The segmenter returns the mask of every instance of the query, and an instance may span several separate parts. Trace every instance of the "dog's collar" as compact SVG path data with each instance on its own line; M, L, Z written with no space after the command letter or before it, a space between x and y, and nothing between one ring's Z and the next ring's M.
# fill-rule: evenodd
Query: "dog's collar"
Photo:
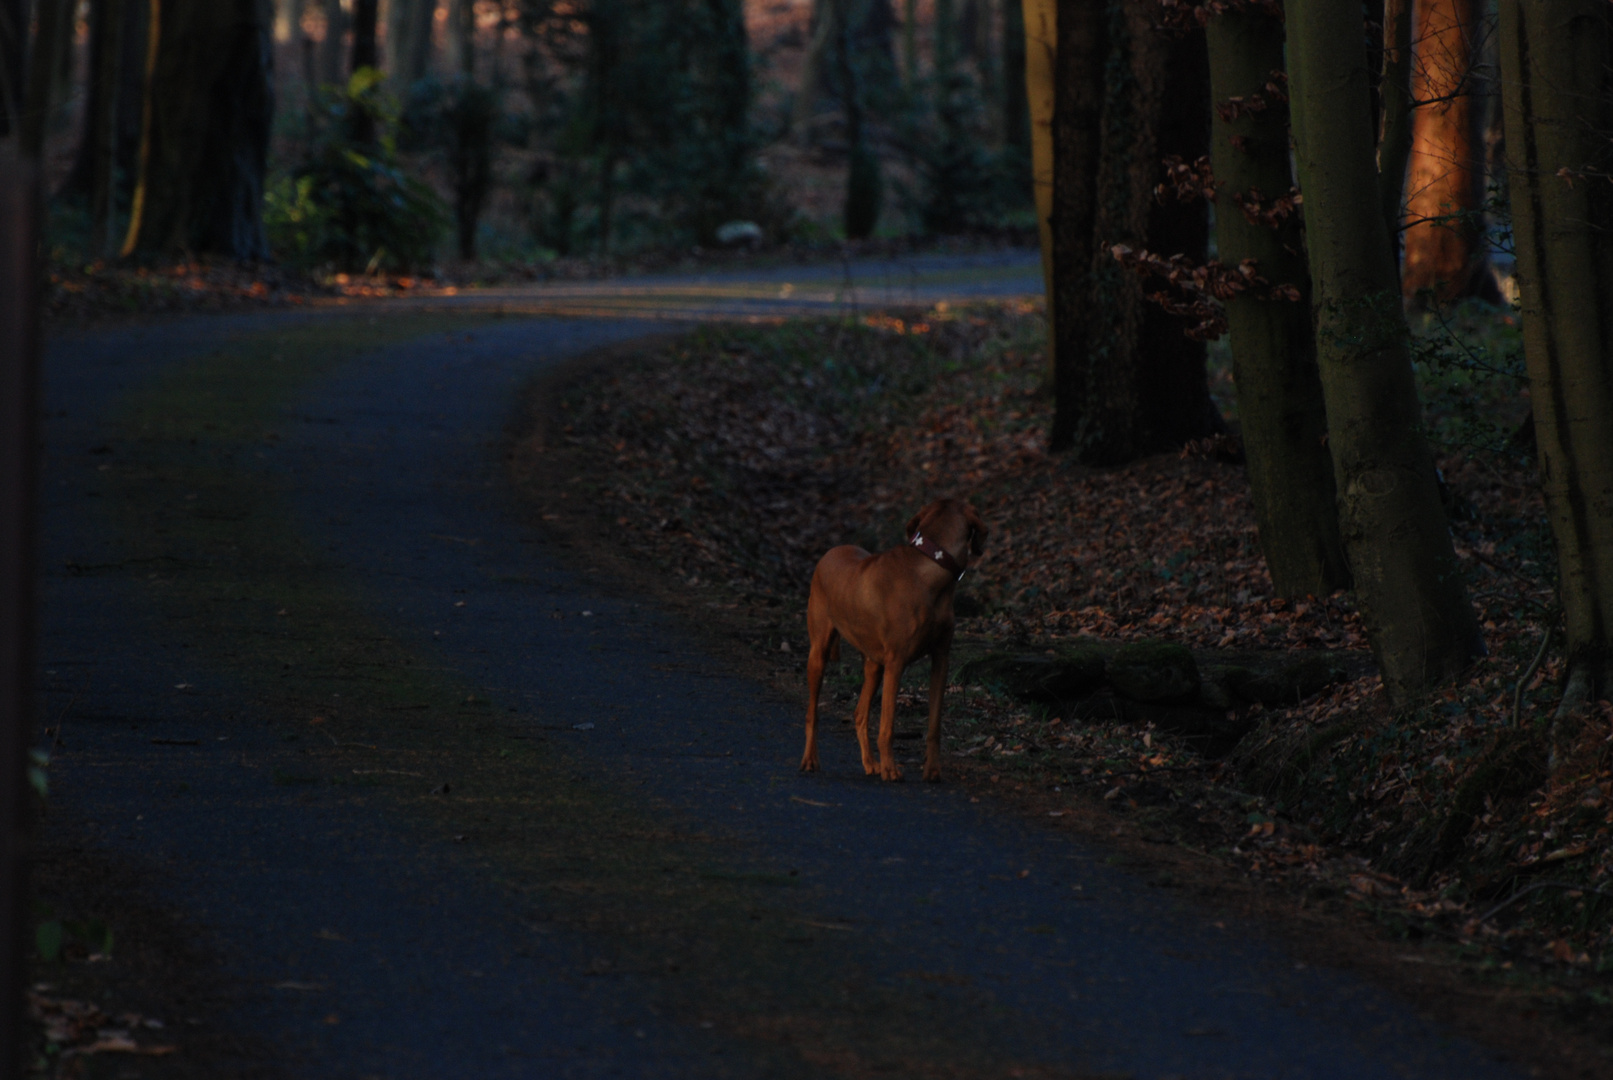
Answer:
M953 575L954 581L961 580L967 568L960 565L957 560L939 545L926 537L921 532L915 532L910 544Z

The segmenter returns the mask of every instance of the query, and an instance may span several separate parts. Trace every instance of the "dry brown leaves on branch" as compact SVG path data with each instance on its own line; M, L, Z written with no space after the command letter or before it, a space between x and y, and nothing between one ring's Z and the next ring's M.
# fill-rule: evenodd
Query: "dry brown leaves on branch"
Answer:
M1230 97L1214 106L1216 113L1223 122L1230 123L1245 115L1259 115L1271 107L1273 103L1288 103L1286 72L1274 69L1261 89L1250 94Z
M1235 193L1232 197L1232 202L1239 207L1249 224L1275 229L1303 205L1303 197L1297 188L1291 188L1288 194L1267 201L1258 188L1251 188L1247 193Z
M1262 14L1280 21L1284 18L1281 0L1157 0L1160 11L1160 25L1167 28L1182 30L1200 28L1208 24L1211 18L1230 12Z
M1115 244L1110 249L1115 260L1147 279L1158 279L1165 283L1167 289L1146 294L1146 298L1187 323L1184 333L1195 340L1215 340L1227 331L1226 314L1221 302L1245 294L1267 300L1296 301L1301 296L1293 285L1273 286L1257 273L1258 265L1255 259L1244 259L1235 267L1229 267L1215 259L1199 265L1181 253L1166 258L1144 250L1136 251L1123 244Z
M1169 155L1162 160L1166 178L1155 189L1155 198L1163 203L1168 197L1184 203L1193 203L1203 200L1215 201L1216 196L1214 175L1209 156L1201 156L1189 165L1178 155Z

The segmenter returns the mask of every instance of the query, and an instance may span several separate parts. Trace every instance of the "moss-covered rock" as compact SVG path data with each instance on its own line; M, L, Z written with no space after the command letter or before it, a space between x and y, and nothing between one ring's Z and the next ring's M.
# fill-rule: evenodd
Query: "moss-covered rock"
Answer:
M1138 702L1178 704L1192 702L1197 698L1201 682L1199 670L1191 651L1182 645L1160 641L1144 641L1127 644L1117 649L1109 660L1106 671L1109 683L1122 695Z
M1076 647L1049 654L993 652L965 663L958 671L957 679L960 683L983 685L1027 702L1051 706L1089 694L1103 682L1105 671L1105 657L1102 649Z

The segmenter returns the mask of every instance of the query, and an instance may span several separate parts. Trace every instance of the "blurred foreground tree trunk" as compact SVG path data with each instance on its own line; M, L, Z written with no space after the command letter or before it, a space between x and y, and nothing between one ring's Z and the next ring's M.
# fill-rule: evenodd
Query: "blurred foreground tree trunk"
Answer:
M1271 90L1285 63L1283 22L1263 12L1231 10L1211 18L1207 28L1213 101L1222 108L1210 144L1217 194L1216 236L1220 261L1231 267L1253 258L1258 273L1273 285L1293 285L1301 295L1298 302L1241 294L1225 301L1242 436L1262 550L1277 594L1285 597L1324 596L1351 583L1339 530L1332 460L1326 444L1327 423L1311 318L1311 288L1298 211L1259 221L1261 211L1291 190L1287 100ZM1265 107L1259 111L1233 110L1228 99L1252 100L1257 94ZM1246 216L1239 201L1253 210Z
M1074 453L1084 464L1115 465L1224 430L1208 394L1202 345L1184 340L1177 320L1144 300L1142 282L1109 254L1113 245L1183 254L1202 262L1207 234L1206 208L1159 207L1153 192L1162 174L1160 154L1173 151L1195 159L1207 149L1209 94L1207 61L1202 33L1172 36L1159 28L1157 6L1149 0L1097 4L1091 0L1060 0L1056 20L1053 200L1053 296L1055 413L1049 448Z
M427 74L430 57L436 0L390 0L386 21L387 47L386 67L392 91L401 98L407 93L409 87ZM531 4L524 4L522 9L524 18Z
M348 21L340 0L321 0L321 7L324 18L324 34L318 50L318 83L323 84L341 84L346 82L345 62L347 58L345 43Z
M269 0L165 0L151 0L154 11L144 105L146 117L133 211L123 251L216 253L242 259L269 257L261 216L267 151L273 110L272 71L272 7Z
M1395 702L1405 702L1461 670L1484 650L1475 615L1467 597L1438 492L1432 454L1422 434L1422 416L1412 372L1398 278L1382 212L1372 127L1369 73L1359 7L1326 0L1289 0L1286 6L1291 108L1317 317L1317 346L1339 502L1339 520L1363 620L1386 689Z
M1569 667L1560 716L1613 690L1613 332L1606 315L1613 307L1613 247L1606 241L1613 224L1613 189L1606 178L1613 169L1613 96L1613 18L1604 0L1501 0L1500 33L1508 170L1523 320L1523 334L1543 489L1557 548Z
M1404 296L1413 300L1424 290L1431 290L1436 301L1446 302L1472 294L1486 267L1479 219L1481 162L1476 144L1475 101L1470 79L1478 11L1475 0L1416 0L1416 60L1412 67L1411 96L1418 106L1412 111L1410 165L1406 188L1403 279Z

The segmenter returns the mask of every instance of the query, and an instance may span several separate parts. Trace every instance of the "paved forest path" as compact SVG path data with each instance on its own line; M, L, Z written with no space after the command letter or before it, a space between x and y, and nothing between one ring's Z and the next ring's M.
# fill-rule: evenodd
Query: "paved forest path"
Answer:
M240 1069L299 1077L747 1077L770 1076L1500 1077L1522 1075L1416 1017L1407 1003L1343 973L1298 965L1256 927L1210 919L1114 864L1106 851L975 803L956 786L866 781L846 732L831 723L821 775L800 778L798 710L694 644L676 619L568 569L508 489L499 450L524 383L557 362L697 316L772 316L849 305L848 278L863 305L1036 292L1035 260L1022 256L756 275L705 285L690 280L506 290L439 303L223 317L57 334L48 354L41 665L47 717L60 724L48 832L145 869L159 900L196 924L240 991L229 1020L267 1049Z

